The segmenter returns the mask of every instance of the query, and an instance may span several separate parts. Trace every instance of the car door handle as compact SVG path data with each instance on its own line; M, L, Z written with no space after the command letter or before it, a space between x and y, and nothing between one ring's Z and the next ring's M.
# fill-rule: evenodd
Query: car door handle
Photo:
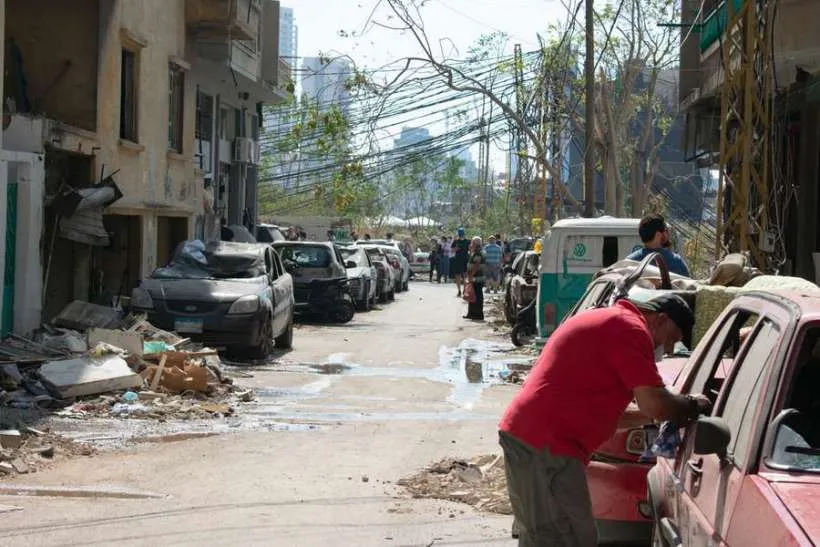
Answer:
M698 476L702 475L703 471L703 458L699 458L695 459L691 459L687 461L687 466L692 472L694 474Z

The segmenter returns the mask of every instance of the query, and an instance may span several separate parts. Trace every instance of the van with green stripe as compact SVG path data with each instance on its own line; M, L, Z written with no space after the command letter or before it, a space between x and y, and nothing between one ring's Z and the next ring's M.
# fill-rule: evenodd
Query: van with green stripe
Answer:
M632 252L642 246L638 231L640 219L603 217L591 219L586 218L561 220L552 225L543 240L538 288L537 314L539 341L545 341L584 293L595 273L623 259Z

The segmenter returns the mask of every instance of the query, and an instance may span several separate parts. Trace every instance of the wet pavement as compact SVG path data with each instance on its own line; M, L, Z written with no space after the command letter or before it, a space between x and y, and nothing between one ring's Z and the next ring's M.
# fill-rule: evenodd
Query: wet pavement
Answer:
M443 500L416 499L396 483L444 457L469 458L499 452L496 429L499 416L518 387L504 382L504 377L528 366L533 358L493 332L493 325L462 320L466 305L455 296L455 287L413 283L410 292L398 295L396 302L371 312L359 314L349 325L300 325L294 333L294 349L258 363L226 363L226 372L240 388L255 391L251 401L232 401L233 415L208 419L168 419L164 421L123 417L52 417L52 431L91 443L101 449L93 456L73 458L6 484L9 494L0 493L0 544L31 545L300 545L512 545L509 517L475 510L469 505Z
M475 409L486 389L499 384L512 372L528 370L534 357L519 352L513 345L493 333L489 324L464 323L485 332L486 340L468 336L456 344L438 344L436 360L415 359L412 354L401 360L356 359L359 352L335 352L316 360L298 360L299 350L283 355L273 355L268 360L241 362L224 358L223 363L226 374L240 388L251 388L255 396L252 401L233 404L234 413L230 416L207 419L171 419L163 420L134 418L54 417L50 422L53 431L78 441L89 443L100 449L126 449L142 443L176 442L213 435L259 431L310 431L346 423L401 421L431 421L494 420L498 413ZM296 344L308 337L313 341L342 336L342 342L349 344L351 337L374 336L387 331L384 319L392 319L390 305L373 312L358 314L353 323L342 325L303 324L297 329ZM405 341L441 333L441 329L431 325L407 321L399 331ZM418 293L426 294L440 287L417 283L402 298L424 300Z

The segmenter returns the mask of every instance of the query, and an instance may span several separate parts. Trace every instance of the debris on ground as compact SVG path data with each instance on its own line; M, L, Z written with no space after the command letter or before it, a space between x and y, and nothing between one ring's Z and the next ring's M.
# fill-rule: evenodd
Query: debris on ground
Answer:
M508 515L512 513L506 487L504 461L502 455L486 455L467 460L445 458L413 476L401 480L396 483L405 488L414 498L439 499L465 503L474 507L480 511L490 512Z
M30 339L12 334L0 342L0 405L20 409L59 409L58 415L79 418L95 416L154 418L159 420L206 418L233 414L235 403L253 402L253 391L237 389L225 374L217 350L194 347L188 339L154 327L144 315L131 315L121 318L119 310L75 300L62 311L52 325L45 325Z
M70 440L58 435L30 428L19 430L7 430L0 432L0 442L3 446L0 450L0 479L18 475L32 473L48 467L55 461L81 456L92 456L96 451L90 445ZM8 444L9 438L14 438L15 442Z

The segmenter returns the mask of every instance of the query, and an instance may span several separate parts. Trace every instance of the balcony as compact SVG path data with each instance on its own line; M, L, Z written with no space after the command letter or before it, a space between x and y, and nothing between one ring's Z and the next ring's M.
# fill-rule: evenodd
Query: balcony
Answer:
M223 39L256 41L258 39L261 17L261 0L186 0L186 23L189 30L196 34L198 38L210 40Z

